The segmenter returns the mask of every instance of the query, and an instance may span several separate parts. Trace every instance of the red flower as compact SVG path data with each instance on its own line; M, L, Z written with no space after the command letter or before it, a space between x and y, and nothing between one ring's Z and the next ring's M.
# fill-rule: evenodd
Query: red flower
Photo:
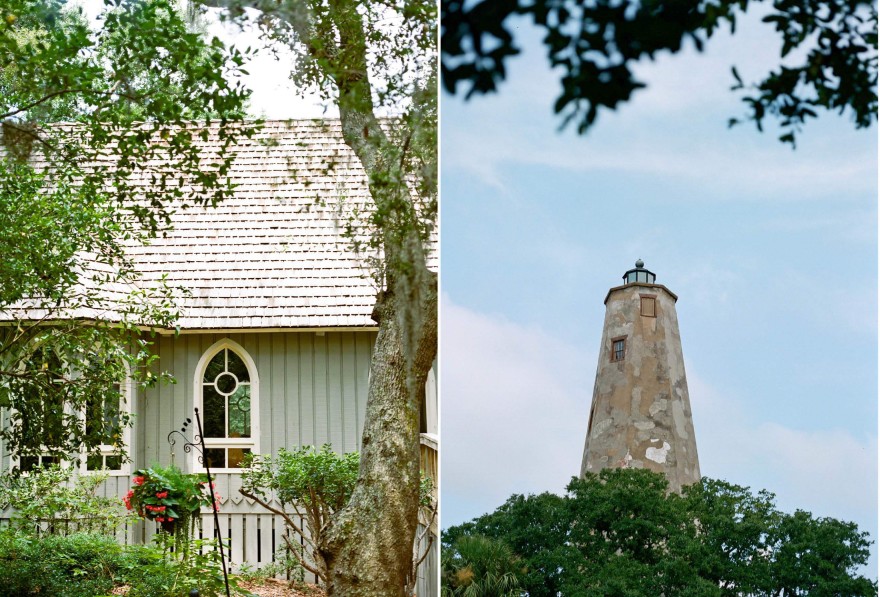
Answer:
M132 481L134 485L142 485L146 479L142 476L135 476Z
M166 498L168 495L168 491L161 491L163 492L158 492L155 494L157 498L162 499Z

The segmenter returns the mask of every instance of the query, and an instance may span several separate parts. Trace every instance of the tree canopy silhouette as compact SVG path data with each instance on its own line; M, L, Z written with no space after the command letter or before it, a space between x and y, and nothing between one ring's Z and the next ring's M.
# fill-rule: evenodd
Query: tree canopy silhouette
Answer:
M877 584L858 573L867 562L871 540L853 523L815 516L800 509L791 515L777 510L773 494L710 479L684 488L683 495L667 492L668 485L664 475L643 469L607 469L570 482L566 494L514 495L496 511L443 531L444 562L467 562L460 552L464 537L483 537L504 543L517 557L524 574L518 580L523 594L533 597L623 595L685 595L709 597L827 595L876 596ZM444 573L444 586L451 595L462 582L462 574ZM470 568L467 584L480 584L477 572L494 568L485 564Z
M741 94L746 107L745 118L762 130L766 118L776 119L783 130L779 140L793 145L804 124L824 110L850 114L857 129L870 126L877 118L877 7L871 0L646 0L598 0L589 2L560 0L483 0L477 3L454 0L442 3L442 83L448 92L468 97L495 92L506 77L508 60L520 53L514 29L526 19L543 32L542 43L547 52L549 68L561 69L560 90L553 109L560 115L564 126L572 122L582 134L595 122L602 108L614 109L646 85L634 75L632 67L663 52L678 53L689 40L699 51L722 26L734 33L738 19L751 7L768 12L762 20L774 27L782 42L779 65L754 84L742 80L734 64L732 68L733 89ZM731 117L729 124L736 124L740 119Z

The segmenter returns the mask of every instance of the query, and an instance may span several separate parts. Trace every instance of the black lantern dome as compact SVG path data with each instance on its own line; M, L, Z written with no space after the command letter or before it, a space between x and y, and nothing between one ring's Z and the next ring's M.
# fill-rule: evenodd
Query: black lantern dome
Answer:
M627 284L638 282L639 283L654 284L657 275L644 268L644 262L640 259L638 259L635 264L635 268L627 271L623 276L624 283Z

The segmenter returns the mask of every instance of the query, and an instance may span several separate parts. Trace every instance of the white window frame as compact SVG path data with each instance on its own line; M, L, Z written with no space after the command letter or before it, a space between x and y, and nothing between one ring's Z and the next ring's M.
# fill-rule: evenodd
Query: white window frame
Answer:
M248 370L250 379L251 431L251 438L203 438L206 449L217 448L250 448L252 454L260 454L259 395L259 379L256 363L246 349L230 338L223 338L212 345L202 354L195 369L193 381L193 402L194 408L198 408L204 425L203 386L203 379L207 366L217 353L225 349L231 350L241 358ZM204 464L198 460L201 455L194 449L191 455L191 470L195 472L205 472ZM229 473L241 473L241 468L212 468L210 472ZM193 426L194 433L198 432Z
M131 450L131 444L132 424L126 424L123 428L123 443L128 457L122 461L120 469L116 470L103 469L87 470L87 452L82 452L79 456L80 465L79 469L82 474L93 474L105 472L112 477L130 476L131 472L132 457ZM120 381L120 391L121 397L120 414L132 415L132 402L134 398L134 383L131 377L129 366L125 363L126 373L124 381ZM113 445L102 444L99 449L101 457L118 455L117 449Z
M29 475L32 471L25 471L21 470L21 457L17 455L11 456L10 465L11 468L18 468L20 475L25 476ZM64 458L59 458L58 462L56 463L59 467L64 468L68 467L71 463L71 461ZM35 455L38 460L37 467L43 467L44 465L41 459L52 457L48 454L41 454Z
M69 458L59 458L57 465L63 468L73 465L80 474L93 474L106 472L112 477L130 476L131 470L131 441L132 425L125 425L123 429L123 440L128 458L123 460L120 469L103 471L105 469L87 470L87 452L83 451ZM131 416L131 410L134 393L133 382L129 373L128 365L126 363L126 371L125 380L119 383L124 406L119 410ZM118 455L114 446L102 444L99 449L102 456ZM23 476L30 473L21 470L20 456L13 455L10 460L10 468L18 468ZM38 466L42 466L42 458L51 456L47 454L38 454Z
M17 468L20 474L24 476L29 475L31 471L23 471L21 468L21 456L17 454L10 456L10 469ZM72 461L67 458L59 457L57 464L60 468L65 468L76 462L75 460ZM37 465L38 468L44 466L42 459L45 458L54 458L49 454L41 453L35 456L38 460ZM30 353L32 356L36 349Z
M438 385L437 366L436 359L429 372L426 380L425 389L425 402L424 406L426 410L425 416L427 429L426 434L434 438L439 438L438 395Z

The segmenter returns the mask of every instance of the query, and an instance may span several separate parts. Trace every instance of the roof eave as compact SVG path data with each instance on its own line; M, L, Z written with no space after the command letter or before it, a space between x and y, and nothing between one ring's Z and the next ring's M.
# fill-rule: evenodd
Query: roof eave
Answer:
M626 284L610 288L602 304L606 304L612 293L627 288L632 287L657 288L661 289L667 293L672 297L675 303L678 299L677 295L661 284L651 284L640 282L633 282Z

